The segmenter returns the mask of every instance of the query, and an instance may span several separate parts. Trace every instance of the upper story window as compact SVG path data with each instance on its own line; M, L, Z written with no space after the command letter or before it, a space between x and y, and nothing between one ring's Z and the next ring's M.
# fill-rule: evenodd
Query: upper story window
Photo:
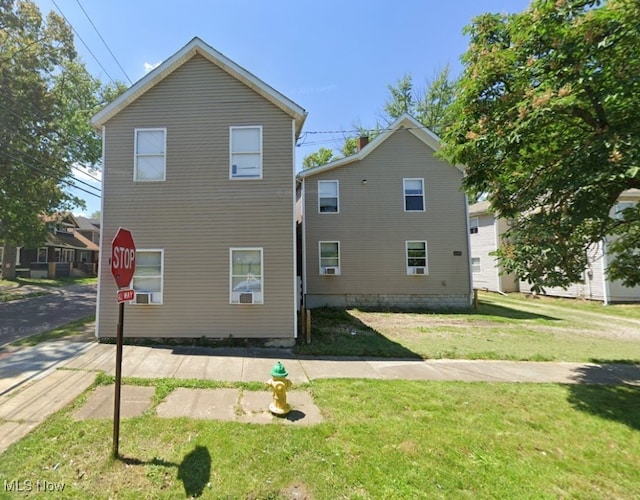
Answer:
M319 213L339 213L339 184L337 180L333 180L331 181L318 181L318 193Z
M162 128L158 129L135 129L135 154L134 181L164 181L166 178L166 129Z
M405 211L416 211L420 212L425 210L424 197L424 180L421 178L403 180L404 188L404 193Z
M477 217L473 217L469 218L469 230L470 234L477 234L479 231L479 218Z
M230 179L262 179L262 126L242 126L240 127L230 127Z

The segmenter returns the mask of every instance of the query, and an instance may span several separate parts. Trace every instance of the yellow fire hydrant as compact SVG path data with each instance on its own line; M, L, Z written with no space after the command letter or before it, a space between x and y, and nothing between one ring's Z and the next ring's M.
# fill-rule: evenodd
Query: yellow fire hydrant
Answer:
M273 401L269 406L269 410L275 415L281 416L287 414L291 411L291 407L287 403L287 389L293 384L287 377L288 373L282 363L278 361L274 366L271 372L271 377L267 382L268 386L273 390Z

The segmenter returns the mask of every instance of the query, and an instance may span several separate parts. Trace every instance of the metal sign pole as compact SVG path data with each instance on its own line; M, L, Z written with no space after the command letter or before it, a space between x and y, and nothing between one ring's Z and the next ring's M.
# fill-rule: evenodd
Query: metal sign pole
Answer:
M116 353L116 365L115 386L114 409L113 445L112 450L112 458L117 459L119 455L119 435L120 413L121 385L121 368L122 362L123 340L124 303L124 302L119 303L119 316L117 326Z

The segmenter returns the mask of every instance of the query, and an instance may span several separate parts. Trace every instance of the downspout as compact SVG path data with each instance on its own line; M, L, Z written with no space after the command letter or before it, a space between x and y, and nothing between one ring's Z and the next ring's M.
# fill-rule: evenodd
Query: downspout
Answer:
M499 218L494 215L493 217L494 225L493 223L494 231L494 246L495 250L498 250L500 245L499 230ZM494 268L496 273L497 287L497 292L504 295L500 271L500 268L498 264L498 260L494 257Z

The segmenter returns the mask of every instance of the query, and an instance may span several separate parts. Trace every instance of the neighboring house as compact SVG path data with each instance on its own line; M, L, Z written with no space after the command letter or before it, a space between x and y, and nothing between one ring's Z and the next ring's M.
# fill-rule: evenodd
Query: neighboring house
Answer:
M302 236L303 283L306 308L326 306L350 307L355 306L417 308L441 307L469 308L472 294L469 257L466 196L461 190L462 170L434 156L440 147L438 138L409 115L403 115L386 130L352 156L298 173L302 211Z
M601 301L606 304L620 302L635 302L640 301L640 287L624 287L620 282L607 279L606 271L609 261L609 257L606 250L607 246L607 239L591 246L588 251L588 265L584 272L582 281L572 284L566 289L559 287L544 287L544 295L573 298L578 298ZM491 232L497 235L494 241L499 244L502 240L501 235L507 230L507 224L504 219L496 218L489 210L488 203L483 202L470 206L470 232L474 231L474 217L478 217L478 233L476 238L471 237L472 258L487 258L487 249L495 250L496 246L489 245ZM480 262L481 266L474 273L474 287L505 292L518 290L524 293L532 293L532 284L522 281L518 281L518 287L511 290L504 287L500 289L491 287L495 285L495 280L491 282L491 276L497 276L499 271L495 260L490 256L485 260ZM610 213L610 217L621 217L624 209L640 201L640 190L632 189L622 193L618 201L612 208ZM513 277L509 276L509 286ZM477 260L473 264L477 266ZM489 264L484 266L485 261Z
M132 284L137 296L127 308L125 334L129 337L227 338L232 337L293 339L297 334L297 294L295 266L295 175L294 148L307 114L302 108L196 37L92 118L92 124L103 133L103 167L101 248L106 258L101 259L97 321L98 337L115 337L117 317L116 288L110 269L111 241L120 226L131 231L137 248L136 269Z
M503 274L496 258L491 253L497 250L502 245L503 235L509 227L504 219L496 218L489 208L489 202L482 201L469 206L469 226L473 283L474 288L504 293L509 292L516 292L520 289L517 277L511 274Z
M99 246L79 232L80 225L77 217L67 212L41 217L48 226L48 230L44 242L37 248L18 247L16 263L16 275L34 278L54 278L72 276L96 276Z

